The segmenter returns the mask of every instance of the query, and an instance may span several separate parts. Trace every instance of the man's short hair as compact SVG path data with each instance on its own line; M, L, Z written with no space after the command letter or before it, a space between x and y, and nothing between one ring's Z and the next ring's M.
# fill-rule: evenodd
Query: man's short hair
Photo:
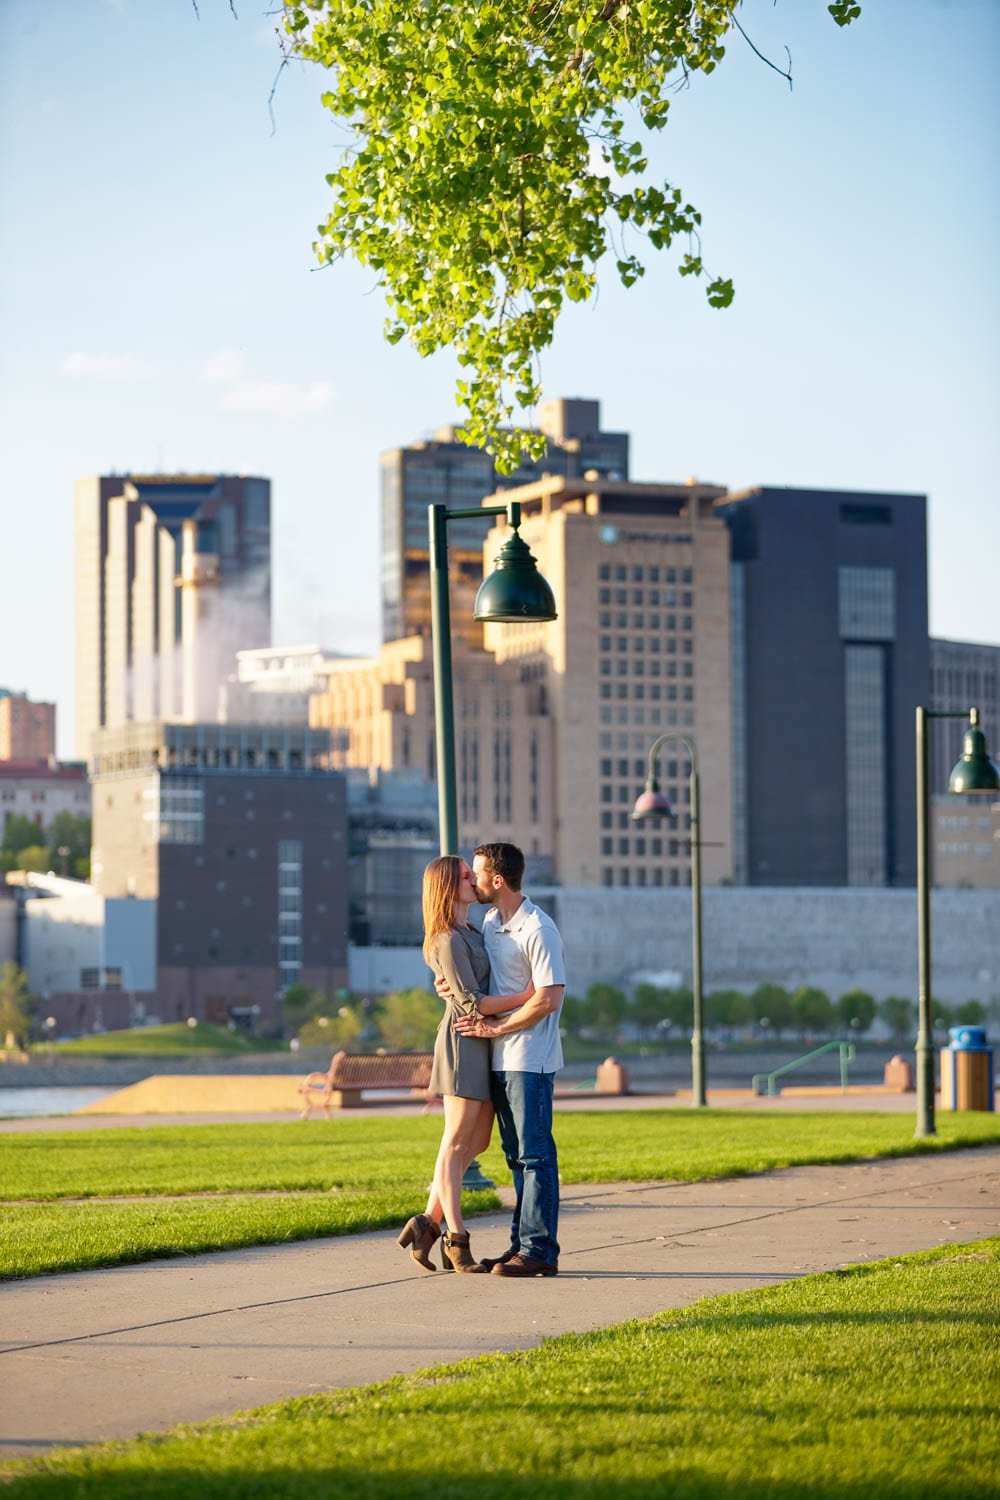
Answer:
M520 892L525 866L525 859L521 850L512 844L501 842L481 844L474 851L474 857L482 857L485 863L486 874L502 877L510 890Z

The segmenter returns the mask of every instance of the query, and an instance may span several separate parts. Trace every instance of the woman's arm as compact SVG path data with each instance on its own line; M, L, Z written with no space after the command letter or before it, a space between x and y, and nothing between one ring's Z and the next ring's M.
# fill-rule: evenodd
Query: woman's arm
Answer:
M457 1013L477 1020L481 1018L480 1002L484 997L478 988L465 942L456 931L440 934L437 943L437 957L441 975L435 985L438 992Z

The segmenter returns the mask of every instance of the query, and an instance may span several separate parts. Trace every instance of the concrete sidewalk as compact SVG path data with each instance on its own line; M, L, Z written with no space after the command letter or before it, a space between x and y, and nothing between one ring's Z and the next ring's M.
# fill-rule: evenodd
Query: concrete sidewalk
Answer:
M561 1227L560 1277L526 1282L420 1272L388 1231L8 1283L0 1292L1 1453L10 1458L221 1415L286 1397L363 1383L480 1353L532 1347L553 1334L589 1330L732 1290L756 1287L851 1263L989 1235L1000 1231L1000 1146L867 1164L796 1168L753 1177L692 1184L607 1184L565 1189ZM499 1252L507 1242L507 1216L495 1215L471 1221L474 1251Z

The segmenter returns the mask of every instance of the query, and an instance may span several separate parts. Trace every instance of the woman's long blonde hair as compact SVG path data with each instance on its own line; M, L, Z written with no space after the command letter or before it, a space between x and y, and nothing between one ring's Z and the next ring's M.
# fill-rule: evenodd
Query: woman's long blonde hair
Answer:
M454 855L446 855L433 859L424 870L422 890L422 906L425 934L423 946L423 956L429 967L434 967L434 949L437 937L443 932L455 930L457 926L455 910L461 886L462 859Z

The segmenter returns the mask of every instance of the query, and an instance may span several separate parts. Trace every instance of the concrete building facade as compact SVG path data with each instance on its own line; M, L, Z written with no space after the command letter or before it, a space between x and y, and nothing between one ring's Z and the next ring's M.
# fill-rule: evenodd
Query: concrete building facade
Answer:
M431 440L387 451L381 457L381 497L383 640L430 634L427 507L433 503L443 503L453 510L479 506L487 494L516 487L547 474L581 476L586 473L627 480L629 473L629 434L601 431L599 402L585 399L557 399L538 406L539 429L546 439L545 454L537 462L526 458L511 476L499 476L487 451L461 443L454 427L439 427ZM448 525L449 572L453 601L453 628L471 644L482 644L482 631L472 618L475 594L481 580L482 548L489 520L461 519Z
M264 478L226 475L127 475L84 478L76 486L76 743L78 756L88 758L92 734L101 727L156 718L194 722L217 717L218 693L239 648L270 644L270 482Z
M734 880L764 886L908 886L916 879L914 711L928 694L926 499L921 495L820 491L762 487L726 497L718 509L732 537L732 589Z
M252 1010L266 1029L277 1025L279 999L289 985L299 982L333 992L347 983L347 824L344 779L328 770L329 740L325 733L285 727L149 723L120 726L95 736L93 873L96 889L105 897L146 899L156 902L156 983L158 1012L164 1020L194 1016L221 1023Z
M22 693L15 693L5 688L0 688L0 762L13 761L48 761L55 758L56 750L56 704L32 700Z
M559 618L545 624L488 625L483 639L501 667L516 667L526 685L534 685L554 727L551 776L555 879L569 885L634 886L682 885L690 881L689 761L678 734L695 743L702 784L703 877L710 885L730 879L732 867L730 724L728 534L713 506L723 489L705 484L634 484L596 478L547 478L511 492L522 504L522 533L556 595ZM646 781L649 748L661 733L674 736L659 756L660 783L678 814L676 820L657 830L631 823L631 810ZM498 526L486 543L487 558L498 551L506 531Z

